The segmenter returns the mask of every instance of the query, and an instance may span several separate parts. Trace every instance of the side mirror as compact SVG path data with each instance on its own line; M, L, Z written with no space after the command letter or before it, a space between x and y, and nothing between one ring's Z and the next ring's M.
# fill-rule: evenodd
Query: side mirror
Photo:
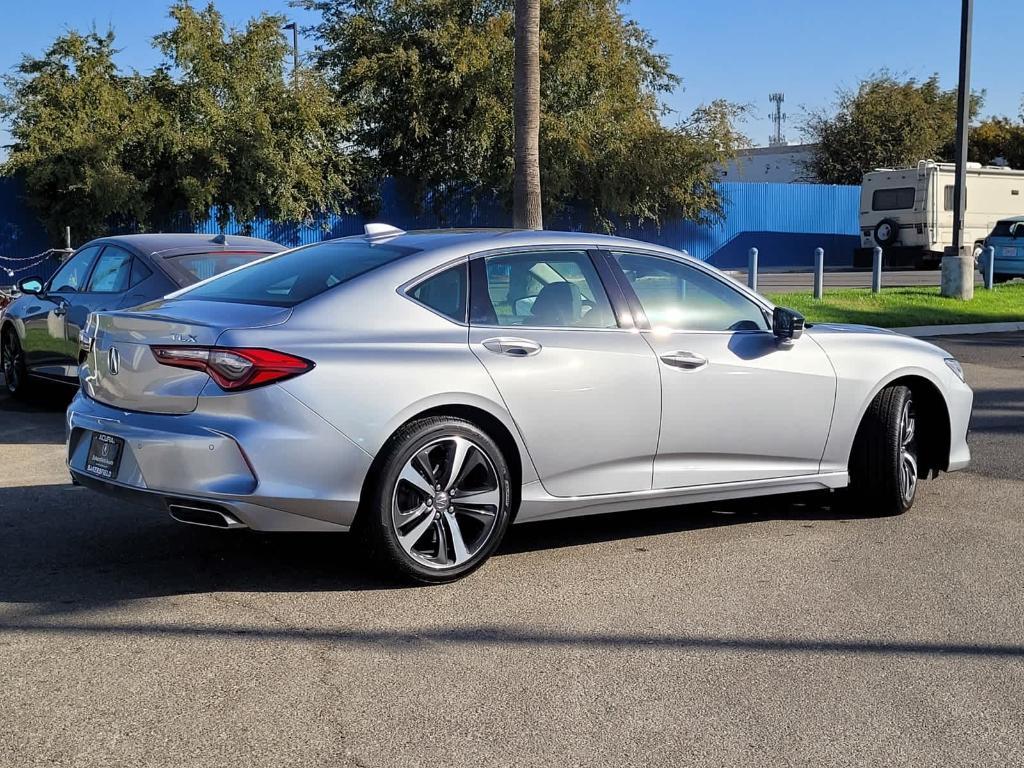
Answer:
M781 342L790 342L802 336L805 324L805 318L799 313L791 309L780 307L775 307L773 313L773 335Z
M43 289L43 283L41 279L37 277L28 277L20 279L16 284L17 289L24 294L38 295L42 293Z

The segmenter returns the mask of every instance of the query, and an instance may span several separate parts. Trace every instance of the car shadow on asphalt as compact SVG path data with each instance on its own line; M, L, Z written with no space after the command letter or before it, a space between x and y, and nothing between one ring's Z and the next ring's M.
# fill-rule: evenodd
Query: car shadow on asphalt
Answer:
M249 531L220 531L179 524L157 510L139 508L68 484L0 488L0 603L37 604L36 613L49 615L71 613L123 601L192 593L350 591L370 589L399 589L411 586L381 576L367 560L357 537L344 534L268 534ZM495 557L542 550L783 519L818 520L850 517L824 505L812 495L709 506L699 505L603 515L513 526Z
M35 444L49 444L58 445L64 443L64 414L76 391L71 387L45 382L36 382L35 390L28 396L22 399L13 398L4 391L0 395L0 445ZM0 374L0 389L3 385L3 378Z

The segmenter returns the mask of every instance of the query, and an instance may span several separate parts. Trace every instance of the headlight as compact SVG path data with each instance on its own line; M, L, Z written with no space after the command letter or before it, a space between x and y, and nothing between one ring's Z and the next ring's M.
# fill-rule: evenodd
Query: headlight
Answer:
M964 373L961 365L955 358L945 358L944 361L949 368L962 382L966 383Z

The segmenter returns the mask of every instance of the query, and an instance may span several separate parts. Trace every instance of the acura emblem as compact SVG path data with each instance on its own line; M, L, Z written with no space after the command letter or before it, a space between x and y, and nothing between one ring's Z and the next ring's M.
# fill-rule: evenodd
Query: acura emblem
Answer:
M108 353L108 369L111 375L117 375L119 371L120 357L119 353L116 347L111 347Z

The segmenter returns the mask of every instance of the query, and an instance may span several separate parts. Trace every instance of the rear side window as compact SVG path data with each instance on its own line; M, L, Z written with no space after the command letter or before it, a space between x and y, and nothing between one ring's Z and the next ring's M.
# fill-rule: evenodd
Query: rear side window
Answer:
M418 284L408 292L410 297L439 313L463 324L466 320L467 288L467 265L464 263L443 271Z
M608 297L588 254L583 251L539 251L483 257L472 261L472 323L480 325L520 326L543 328L615 328L616 324Z
M872 209L876 211L903 210L914 208L916 194L914 187L904 187L902 188L880 189L873 192L872 199Z
M287 252L217 278L187 291L186 298L287 307L292 307L329 289L418 250L384 243L376 244L360 239L330 241Z
M114 246L106 246L98 259L90 277L86 291L100 293L119 293L128 289L131 267L133 258L132 254L121 248Z
M137 259L133 262L131 269L130 287L134 287L141 283L152 275L152 272L141 260Z
M176 277L180 285L185 286L207 279L252 262L270 255L266 252L235 252L223 251L225 252L201 253L169 257L165 259L163 263Z

